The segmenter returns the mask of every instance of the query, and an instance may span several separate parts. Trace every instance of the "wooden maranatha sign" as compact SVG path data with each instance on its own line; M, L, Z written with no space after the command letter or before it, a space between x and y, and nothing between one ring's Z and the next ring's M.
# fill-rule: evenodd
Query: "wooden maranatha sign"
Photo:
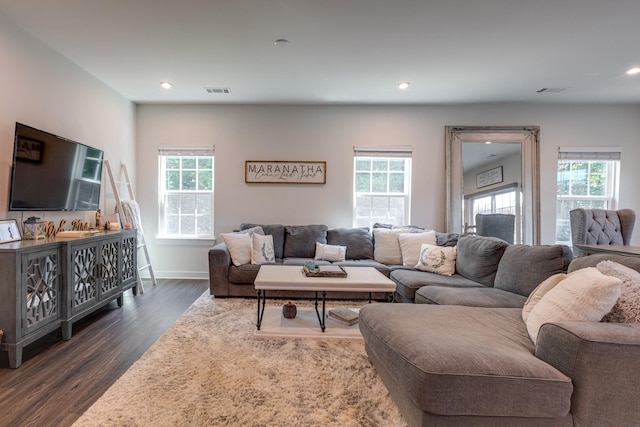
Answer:
M306 184L326 184L326 161L251 161L247 160L245 163L245 183L283 183Z

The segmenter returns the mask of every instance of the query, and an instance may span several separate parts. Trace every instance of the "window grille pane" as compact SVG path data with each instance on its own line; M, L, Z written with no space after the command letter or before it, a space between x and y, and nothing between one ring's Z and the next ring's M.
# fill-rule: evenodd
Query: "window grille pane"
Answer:
M357 173L356 176L356 192L370 192L371 190L371 177L370 173Z
M389 161L385 160L376 159L372 161L372 170L375 171L387 171L388 169L388 162Z
M178 157L169 157L165 158L166 169L180 169L180 158Z
M372 173L372 192L377 193L386 193L387 189L388 181L387 183L388 173Z
M191 191L196 190L196 172L194 171L184 171L182 172L182 176L181 189L184 191Z
M213 168L213 159L210 157L198 157L198 169L205 169L212 170Z
M185 169L196 169L196 163L197 165L196 158L194 157L183 157L182 160L182 168Z
M404 182L405 184L404 174L398 173L389 173L389 192L396 193L404 193Z

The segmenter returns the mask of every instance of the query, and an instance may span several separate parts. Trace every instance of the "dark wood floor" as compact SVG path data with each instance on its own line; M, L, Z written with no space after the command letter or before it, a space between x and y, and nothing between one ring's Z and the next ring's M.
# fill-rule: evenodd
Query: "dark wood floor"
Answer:
M73 338L63 342L59 330L24 348L22 367L10 370L6 352L0 352L0 426L69 426L101 396L176 320L208 287L208 280L159 280L157 286L145 285L145 293L134 297L131 291L125 292L123 307L119 309L115 301L102 309L73 325Z

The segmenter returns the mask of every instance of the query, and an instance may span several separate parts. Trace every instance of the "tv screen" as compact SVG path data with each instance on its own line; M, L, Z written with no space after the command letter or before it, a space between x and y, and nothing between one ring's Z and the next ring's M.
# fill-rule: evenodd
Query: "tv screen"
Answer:
M34 128L20 123L16 123L14 146L12 175L10 193L9 210L16 211L84 211L97 210L99 206L103 157L103 151Z

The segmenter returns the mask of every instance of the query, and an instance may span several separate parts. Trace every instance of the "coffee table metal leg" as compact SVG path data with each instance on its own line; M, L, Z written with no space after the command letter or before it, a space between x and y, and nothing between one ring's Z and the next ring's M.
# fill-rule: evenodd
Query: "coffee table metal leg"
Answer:
M315 309L319 322L322 332L325 332L325 318L326 312L325 314L325 309L326 291L322 291L322 316L320 313L318 306L318 291L316 291L315 294Z
M264 315L264 311L266 303L266 289L263 293L259 288L257 291L257 329L259 332ZM262 294L262 310L261 307L261 292Z

